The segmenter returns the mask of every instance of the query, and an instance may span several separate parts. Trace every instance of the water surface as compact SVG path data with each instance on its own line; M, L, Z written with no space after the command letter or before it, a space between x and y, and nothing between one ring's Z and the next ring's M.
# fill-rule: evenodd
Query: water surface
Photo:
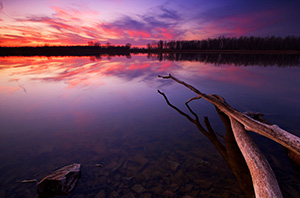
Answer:
M17 180L30 179L40 179L58 168L75 162L82 164L82 176L70 197L180 197L188 195L194 197L244 197L251 194L251 189L243 185L244 181L235 170L244 170L242 159L235 153L224 158L224 153L235 150L235 146L231 142L230 135L213 106L202 100L192 102L191 107L199 116L201 124L205 126L202 117L207 116L215 132L219 134L217 138L205 136L195 125L167 104L158 89L166 94L171 103L192 117L184 103L196 95L184 87L170 80L160 79L156 76L171 73L178 78L193 85L205 93L219 94L224 97L229 104L241 111L261 112L265 114L265 119L299 136L300 132L299 122L300 118L300 67L286 67L267 64L248 66L220 63L189 61L160 61L145 55L137 55L130 57L47 57L0 57L0 168L2 175L0 181L0 197L37 197L34 184L19 184ZM284 197L299 197L300 181L297 170L286 156L281 146L259 135L251 134L268 159L276 175ZM225 149L218 146L226 143ZM94 165L101 164L102 168Z

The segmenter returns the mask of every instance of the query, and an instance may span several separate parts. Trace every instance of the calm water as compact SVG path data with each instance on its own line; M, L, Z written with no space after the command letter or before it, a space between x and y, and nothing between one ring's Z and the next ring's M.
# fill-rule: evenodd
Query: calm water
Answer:
M169 106L157 91L159 89L167 95L171 103L192 116L184 104L187 100L195 96L192 92L170 80L158 79L157 75L171 73L180 79L193 85L203 92L221 95L234 107L243 112L247 111L262 112L270 123L274 123L300 137L300 67L254 66L236 66L232 64L219 64L183 61L160 61L145 55L137 55L130 58L122 57L105 57L101 59L86 57L12 57L0 58L0 197L37 197L35 184L20 184L17 180L32 179L39 180L56 169L75 162L82 164L82 175L75 189L68 197L238 197L244 197L251 194L248 178L243 162L235 148L230 132L226 131L224 124L211 104L201 100L192 102L191 107L199 116L203 126L205 126L202 117L207 116L214 130L221 136L217 139L203 134L195 125ZM300 197L300 170L289 161L281 146L259 135L251 134L269 161L276 175L284 197ZM101 164L102 168L94 165Z

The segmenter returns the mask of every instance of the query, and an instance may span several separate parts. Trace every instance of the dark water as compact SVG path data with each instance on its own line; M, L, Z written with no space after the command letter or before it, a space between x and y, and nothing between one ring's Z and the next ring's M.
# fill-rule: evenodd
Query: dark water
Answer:
M170 80L158 79L157 75L171 73L180 79L193 85L203 92L221 95L234 107L243 112L248 111L261 112L265 114L265 119L300 137L300 67L266 66L236 66L232 63L228 64L219 64L184 61L159 61L142 54L130 57L105 57L101 59L85 57L9 57L0 59L0 197L37 197L35 184L19 184L17 180L32 179L39 180L56 169L72 163L82 163L82 175L75 189L68 197L251 197L251 190L246 169L229 132L212 105L202 100L191 102L191 109L198 114L201 124L205 127L202 117L207 116L214 130L219 136L204 135L197 126L169 106L157 91L157 88L166 94L171 103L192 117L192 115L184 104L187 100L195 96L192 92ZM299 167L294 166L279 145L259 135L251 134L269 161L275 173L284 197L300 197L300 188ZM94 165L101 164L102 168Z

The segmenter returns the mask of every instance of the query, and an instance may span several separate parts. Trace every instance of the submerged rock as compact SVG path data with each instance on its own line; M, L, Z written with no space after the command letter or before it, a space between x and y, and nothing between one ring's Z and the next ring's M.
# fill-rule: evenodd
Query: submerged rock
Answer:
M176 171L178 167L180 164L176 162L172 161L169 161L170 166L172 171Z
M66 166L56 171L42 179L37 185L37 190L38 194L43 195L66 195L70 193L72 191L76 184L80 176L80 169L81 165L79 164L73 164Z
M131 188L131 189L137 193L142 193L146 190L145 189L142 185L138 184L137 184L135 185Z

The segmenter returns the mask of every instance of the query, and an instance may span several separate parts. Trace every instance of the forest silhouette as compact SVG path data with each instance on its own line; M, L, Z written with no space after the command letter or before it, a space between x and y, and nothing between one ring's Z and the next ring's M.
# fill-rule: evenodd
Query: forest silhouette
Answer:
M0 47L0 56L88 56L101 57L102 55L115 56L122 56L131 57L131 54L143 53L147 53L149 58L153 58L161 61L165 60L174 61L196 61L215 64L217 65L224 64L246 65L277 66L300 66L300 37L293 36L279 37L272 36L270 37L252 37L227 38L223 37L212 39L199 40L181 41L182 40L162 41L162 40L153 42L152 44L148 43L145 48L131 47L130 43L121 46L119 45L113 45L108 42L104 44L90 41L87 45L67 46L51 46L47 45L38 47Z
M279 37L272 36L270 37L256 37L252 36L248 37L231 38L221 37L213 39L200 40L182 41L174 41L176 40L165 42L161 40L156 43L151 44L147 44L148 49L155 48L161 49L182 50L300 50L300 37L293 36Z

